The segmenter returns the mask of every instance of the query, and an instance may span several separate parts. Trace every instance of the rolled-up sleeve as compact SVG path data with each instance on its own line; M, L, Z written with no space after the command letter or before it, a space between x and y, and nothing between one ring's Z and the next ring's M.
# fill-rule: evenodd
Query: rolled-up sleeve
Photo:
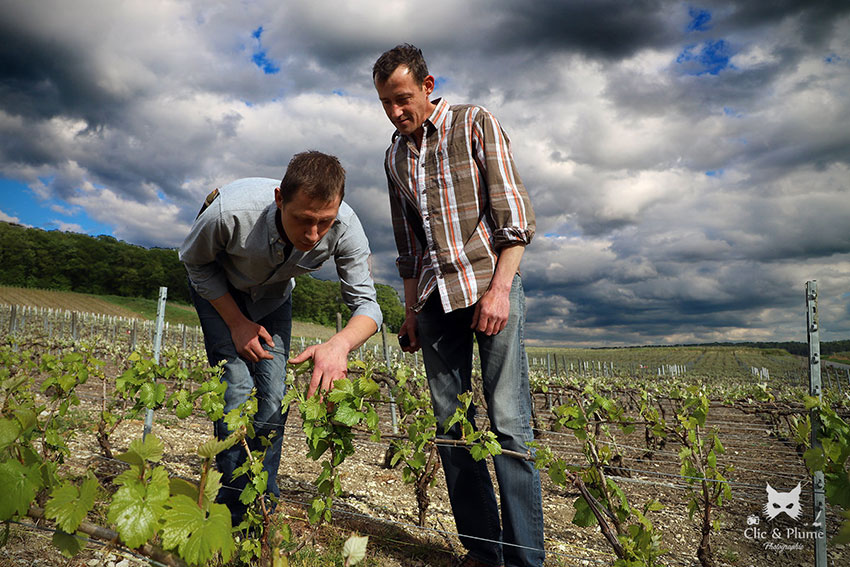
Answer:
M371 255L367 237L357 216L353 212L346 220L346 229L338 241L334 254L337 273L340 281L342 299L352 312L352 317L358 315L365 315L374 320L379 330L383 320L382 314L377 298L371 271L370 259Z
M224 270L217 261L217 255L224 248L227 237L227 229L221 221L220 198L197 218L190 231L179 249L179 258L185 265L190 282L200 296L210 301L225 295L228 291L228 284Z
M477 114L473 134L477 147L478 162L482 164L490 200L488 212L494 231L494 248L499 249L517 244L526 245L530 243L535 233L536 227L535 215L526 189L521 180L513 160L508 137L492 114L483 109Z

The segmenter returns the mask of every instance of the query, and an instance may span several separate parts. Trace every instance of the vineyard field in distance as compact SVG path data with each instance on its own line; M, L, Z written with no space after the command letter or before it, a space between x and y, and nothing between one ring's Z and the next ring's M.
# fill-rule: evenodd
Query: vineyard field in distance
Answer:
M54 310L27 310L23 324L10 333L11 312L0 287L0 480L24 488L0 507L8 534L0 551L0 565L115 565L178 564L222 566L273 563L305 566L344 565L344 541L353 533L370 537L362 566L379 567L422 565L449 567L462 548L455 532L442 473L433 467L435 425L429 417L428 392L420 359L391 346L386 360L379 335L352 355L348 381L331 394L334 405L302 399L307 371L291 372L291 402L278 481L282 495L277 509L266 525L259 499L253 509L253 533L269 535L267 548L261 548L260 538L229 537L203 487L217 481L209 468L216 444L209 443L218 397L215 373L208 369L196 329L177 322L166 333L159 365L153 363L150 331L140 326L133 351L125 319L139 315L131 309L119 312L107 302L79 303L79 309L104 312L75 318L77 340L66 335L70 318L58 310L76 306L72 295L24 298ZM829 565L850 565L848 503L842 500L850 416L850 374L843 368L823 365L824 391L820 410L829 420L830 451L814 454L807 441L810 418L806 359L780 350L727 346L612 349L528 349L534 416L536 459L543 485L547 566L588 565L705 566L814 565L811 465L827 470L827 494L833 495L825 512ZM479 406L475 429L465 429L465 447L477 458L524 458L500 453L489 427L480 386L466 402ZM333 332L295 326L293 352ZM767 505L777 498L796 498L800 514L765 515ZM157 518L147 523L126 520L126 506L140 506ZM111 532L119 543L105 546L85 530L93 524ZM128 503L129 485L151 494L161 494L156 502ZM154 409L153 440L141 444L144 412ZM86 504L69 504L69 494Z

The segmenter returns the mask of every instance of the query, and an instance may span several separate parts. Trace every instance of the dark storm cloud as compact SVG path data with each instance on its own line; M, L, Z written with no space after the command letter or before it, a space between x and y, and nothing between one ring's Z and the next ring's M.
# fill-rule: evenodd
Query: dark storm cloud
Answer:
M35 22L17 17L18 9L5 5L4 17L0 19L0 36L4 37L0 45L0 107L28 119L42 119L57 116L67 116L83 118L93 127L108 122L117 115L123 102L120 98L99 88L96 74L89 64L90 59L86 47L77 45L61 37L39 36L33 28Z
M674 3L656 0L649 0L625 3L614 0L590 0L566 3L556 0L544 0L524 3L502 2L503 13L502 26L494 36L492 48L508 51L518 46L540 52L552 49L573 51L591 57L616 60L628 56L641 49L664 46L675 40L677 34L668 21L669 9Z
M380 282L399 286L382 161L392 130L378 103L369 75L375 58L387 48L407 40L422 48L438 81L437 94L452 102L478 102L495 113L512 140L514 155L537 212L538 234L523 258L531 340L590 345L798 338L802 282L820 280L824 328L847 335L850 280L850 96L850 5L845 2L593 1L379 3L296 2L243 4L238 7L200 2L1 2L0 44L0 174L30 184L34 193L114 227L116 236L136 243L178 245L208 190L242 176L280 177L291 155L310 147L338 155L347 171L346 200L358 211L373 250L373 273Z

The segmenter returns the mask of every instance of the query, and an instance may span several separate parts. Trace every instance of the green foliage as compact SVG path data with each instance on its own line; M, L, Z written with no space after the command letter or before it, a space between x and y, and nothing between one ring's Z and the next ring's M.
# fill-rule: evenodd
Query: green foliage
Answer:
M93 508L97 489L97 482L92 475L83 480L81 487L77 488L73 483L66 481L53 491L45 507L45 516L55 521L61 530L69 534L74 533L89 511Z
M176 250L164 249L148 249L126 243L104 235L93 237L72 232L46 231L0 222L0 285L41 288L109 295L156 298L160 286L168 286L170 298L190 302L184 267L178 258Z
M439 468L439 459L434 442L437 431L436 419L433 414L429 392L424 375L407 366L399 364L395 370L395 383L392 387L393 398L399 411L399 428L405 432L406 437L394 440L391 446L390 466L395 467L399 462L403 462L402 475L403 481L408 484L413 484L417 502L420 526L424 526L425 515L430 502L428 491L436 481L436 474Z
M804 458L806 465L811 472L822 471L824 476L825 494L828 503L840 507L845 519L837 535L832 538L831 544L850 544L850 471L848 471L848 460L850 460L850 425L833 408L814 397L805 397L806 408L815 412L815 417L818 421L818 439L820 446L811 447L805 451ZM808 445L808 438L802 440ZM800 433L806 432L804 427Z
M314 322L322 325L334 327L337 321L336 314L341 312L344 325L350 319L351 313L342 300L339 281L318 280L307 274L295 277L295 287L292 294L293 319ZM397 332L404 320L404 310L396 290L390 286L382 284L375 284L377 300L381 308L385 323L391 332Z
M355 380L343 379L335 381L330 392L317 391L311 398L307 399L301 388L296 387L294 370L290 368L287 373L288 392L282 405L286 408L294 400L298 400L307 444L307 456L316 461L322 460L322 471L314 482L318 490L318 496L312 500L308 513L310 523L317 524L330 520L333 499L340 494L341 490L338 468L346 458L354 453L353 441L354 435L353 427L364 424L373 429L377 427L378 415L369 399L376 399L379 393L379 387L371 377L372 368L366 368L364 373Z
M720 440L715 429L707 430L706 425L710 403L706 389L698 386L692 386L680 392L676 404L676 421L668 425L670 433L677 436L682 445L679 455L681 466L680 473L685 479L690 487L688 509L691 520L699 512L702 537L697 553L704 564L711 561L710 535L716 528L711 512L713 508L722 506L725 501L731 499L731 488L724 475L727 471L731 471L732 467L718 462L718 456L725 455L725 449Z
M588 385L581 396L575 396L574 403L561 405L553 409L555 428L569 429L581 444L588 467L569 466L562 458L555 458L551 450L536 443L536 467L547 471L551 480L560 486L583 485L584 491L573 503L575 511L572 522L579 527L590 527L600 524L600 515L606 524L610 520L615 530L616 542L609 541L619 557L615 562L616 567L659 566L658 558L666 552L661 546L661 538L648 517L649 512L660 510L662 506L655 500L647 501L641 511L630 504L624 491L606 472L620 456L616 451L615 429L627 434L634 431L634 423L616 399L604 396Z

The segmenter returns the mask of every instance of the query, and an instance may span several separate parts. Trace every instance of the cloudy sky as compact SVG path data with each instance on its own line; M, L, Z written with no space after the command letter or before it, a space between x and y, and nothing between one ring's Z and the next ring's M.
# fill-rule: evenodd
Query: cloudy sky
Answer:
M253 176L280 178L291 155L310 147L338 155L348 171L347 200L361 215L372 245L376 280L398 285L382 162L393 128L383 114L370 79L371 65L383 50L406 40L422 48L438 86L435 94L453 102L476 102L494 112L511 138L515 159L537 211L538 234L523 258L530 342L597 346L740 340L805 340L804 282L819 280L822 341L850 338L850 3L843 1L562 1L452 0L334 2L327 0L273 2L0 0L0 219L43 228L111 235L139 245L174 247L181 242L206 192L235 178Z

